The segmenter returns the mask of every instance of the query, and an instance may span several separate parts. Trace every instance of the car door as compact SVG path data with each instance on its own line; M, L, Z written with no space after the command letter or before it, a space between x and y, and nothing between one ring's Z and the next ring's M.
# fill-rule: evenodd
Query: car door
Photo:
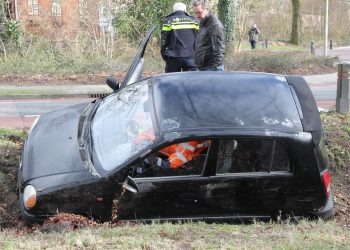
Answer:
M130 66L126 75L120 87L121 88L122 88L131 84L141 79L142 77L144 62L144 55L148 42L152 35L156 27L157 26L153 26L146 32L145 36L141 42L136 54L131 65Z
M155 165L144 167L144 163L135 165L132 169L132 173L130 173L128 184L132 188L127 188L124 194L118 211L121 219L140 219L144 220L151 219L163 219L168 220L189 219L194 220L203 218L205 210L205 203L207 188L209 181L207 173L210 163L210 152L211 145L209 148L180 168L176 169L162 169ZM151 156L146 159L150 159Z
M257 138L244 138L242 139L223 139L218 141L216 159L217 166L216 172L211 175L208 186L206 204L206 218L233 218L247 215L260 216L278 213L280 209L287 207L289 194L292 194L293 181L292 166L289 160L288 153L282 144L274 140L270 140Z

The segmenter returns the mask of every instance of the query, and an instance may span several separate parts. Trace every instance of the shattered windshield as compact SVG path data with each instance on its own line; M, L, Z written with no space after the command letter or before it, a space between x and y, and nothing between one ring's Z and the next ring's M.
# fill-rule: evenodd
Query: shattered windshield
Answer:
M105 170L112 170L141 151L154 142L155 138L154 129L151 118L150 111L151 107L149 99L149 90L148 81L143 82L126 87L117 93L109 96L102 101L96 113L91 127L93 143L93 148L99 161Z

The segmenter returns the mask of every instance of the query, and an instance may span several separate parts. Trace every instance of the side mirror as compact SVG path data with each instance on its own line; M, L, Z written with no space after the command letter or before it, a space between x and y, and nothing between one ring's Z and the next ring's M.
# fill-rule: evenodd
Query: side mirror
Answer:
M106 80L107 85L114 91L118 90L119 88L119 83L116 79L112 77L108 77Z

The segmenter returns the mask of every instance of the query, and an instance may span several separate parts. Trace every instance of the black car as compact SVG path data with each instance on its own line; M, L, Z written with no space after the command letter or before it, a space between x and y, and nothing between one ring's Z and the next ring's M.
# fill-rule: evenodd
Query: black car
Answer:
M219 220L266 219L284 215L330 217L333 210L333 201L330 183L329 165L324 146L324 137L319 113L312 93L302 77L277 75L264 73L232 72L189 72L165 74L147 78L142 77L145 48L153 30L152 28L146 35L123 83L119 84L109 78L108 84L115 91L107 96L88 103L83 103L42 115L32 127L24 145L18 180L21 214L27 224L42 222L47 218L61 212L72 213L90 216L102 221L110 220L112 215L121 220ZM156 160L166 158L161 152L165 148L194 140L207 141L209 145L191 160L176 168L162 169Z

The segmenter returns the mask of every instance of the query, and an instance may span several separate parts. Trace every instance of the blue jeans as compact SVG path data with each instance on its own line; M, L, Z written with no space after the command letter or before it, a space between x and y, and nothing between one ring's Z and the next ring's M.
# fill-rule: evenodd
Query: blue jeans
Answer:
M251 45L251 49L255 49L256 47L256 42L257 41L254 40L250 41Z
M199 71L224 71L224 65L220 65L222 66L212 67L211 67L199 69Z

